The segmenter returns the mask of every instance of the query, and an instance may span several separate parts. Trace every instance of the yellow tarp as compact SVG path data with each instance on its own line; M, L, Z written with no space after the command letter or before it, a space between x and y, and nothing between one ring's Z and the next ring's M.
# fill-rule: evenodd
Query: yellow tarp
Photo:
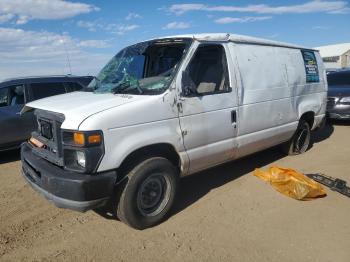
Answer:
M285 195L298 200L311 200L317 198L326 196L326 192L324 188L318 183L293 169L276 167L277 166L271 166L267 171L263 171L259 169L255 169L253 174L257 177L265 181L270 183L277 191Z

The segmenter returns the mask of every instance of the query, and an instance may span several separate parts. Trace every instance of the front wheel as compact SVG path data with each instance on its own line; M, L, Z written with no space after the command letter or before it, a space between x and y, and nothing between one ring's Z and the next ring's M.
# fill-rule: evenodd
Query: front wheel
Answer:
M311 136L311 132L310 125L304 120L300 120L298 127L294 135L293 136L290 141L283 145L283 151L289 155L297 155L306 152L310 145Z
M168 213L174 201L178 184L178 171L170 161L164 158L158 157L153 157L143 161L137 165L127 174L128 180L121 193L121 195L116 207L117 215L120 220L134 228L139 229L143 229L154 226L162 221Z

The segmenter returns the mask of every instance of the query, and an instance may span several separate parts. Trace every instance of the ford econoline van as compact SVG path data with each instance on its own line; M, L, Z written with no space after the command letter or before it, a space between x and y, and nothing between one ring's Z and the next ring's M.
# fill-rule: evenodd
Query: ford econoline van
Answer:
M98 208L112 201L115 212L120 220L137 229L150 227L162 221L175 201L179 178L280 144L288 154L303 154L310 145L310 132L321 125L325 116L327 91L327 84L325 70L318 51L288 44L232 34L202 34L160 38L138 43L125 48L115 55L90 84L91 92L76 92L28 103L21 113L34 110L39 129L34 131L30 140L21 146L23 176L33 188L59 207L82 211Z

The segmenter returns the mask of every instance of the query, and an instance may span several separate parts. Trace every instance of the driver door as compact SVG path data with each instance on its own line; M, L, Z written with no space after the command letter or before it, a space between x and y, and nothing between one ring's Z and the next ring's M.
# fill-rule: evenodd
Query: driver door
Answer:
M179 116L185 147L190 160L189 173L193 173L235 158L235 141L237 125L237 99L236 88L231 85L232 77L229 68L232 63L231 59L226 58L230 57L227 45L220 43L206 43L204 44L197 44L196 49L191 58L186 60L182 69L181 81L177 81L177 85L181 84L180 89Z
M25 103L25 94L24 85L19 85L11 86L0 88L0 147L8 147L17 146L21 142L29 138L32 131L34 127L32 114L25 114L21 117L20 113Z

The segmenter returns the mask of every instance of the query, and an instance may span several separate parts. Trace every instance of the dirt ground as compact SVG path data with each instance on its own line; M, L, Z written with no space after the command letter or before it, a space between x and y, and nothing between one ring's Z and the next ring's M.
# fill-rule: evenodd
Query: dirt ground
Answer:
M305 173L321 172L328 175L345 179L350 182L350 125L338 123L329 126L313 135L315 142L308 152L300 156L286 157L274 148L240 160L223 165L194 176L183 179L181 183L181 189L176 206L168 220L156 227L142 231L136 231L102 213L100 214L90 211L84 214L56 208L31 189L21 177L18 151L0 154L0 261L194 261L334 261L341 262L350 261L350 199L340 194L327 189L328 197L306 202L290 199L276 192L270 186L252 175L253 168L264 167L274 164L284 167L291 167Z

